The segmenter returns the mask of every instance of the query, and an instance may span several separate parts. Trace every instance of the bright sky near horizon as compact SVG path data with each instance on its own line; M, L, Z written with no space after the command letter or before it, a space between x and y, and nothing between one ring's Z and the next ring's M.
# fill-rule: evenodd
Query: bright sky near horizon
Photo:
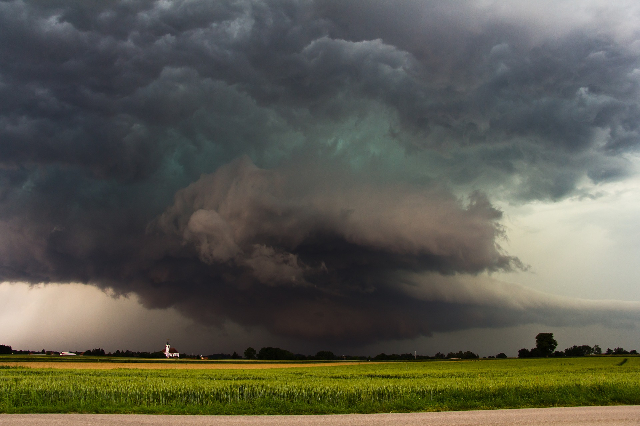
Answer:
M113 0L101 2L0 0L0 342L21 349L85 350L90 348L160 350L167 337L182 351L197 353L242 352L246 347L279 346L302 354L325 350L355 354L473 350L485 356L533 346L536 332L553 331L562 349L578 343L640 350L640 156L640 5L630 1L459 1L279 1Z

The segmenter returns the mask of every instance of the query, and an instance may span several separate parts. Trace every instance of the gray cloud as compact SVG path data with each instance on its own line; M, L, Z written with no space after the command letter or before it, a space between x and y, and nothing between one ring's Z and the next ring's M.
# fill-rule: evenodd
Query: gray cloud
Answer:
M625 156L638 148L640 57L634 20L597 1L590 2L573 15L563 7L538 19L524 2L508 9L471 1L448 5L427 1L388 2L238 1L113 1L95 3L56 1L1 1L0 15L0 279L33 282L80 282L138 294L147 306L177 308L203 322L221 324L227 317L246 325L262 324L277 334L307 338L367 341L427 334L434 330L466 328L478 318L487 326L565 317L576 310L564 302L540 301L543 307L511 307L512 293L493 297L500 309L492 311L477 300L431 299L406 291L403 277L410 273L430 277L412 279L417 287L467 291L455 283L484 272L523 267L519 260L501 251L501 214L489 201L559 200L582 192L579 182L601 183L625 178L633 171Z

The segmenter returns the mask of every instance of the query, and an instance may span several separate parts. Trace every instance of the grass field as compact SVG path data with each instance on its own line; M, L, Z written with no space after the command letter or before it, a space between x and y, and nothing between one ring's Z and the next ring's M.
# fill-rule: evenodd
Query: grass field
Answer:
M397 363L310 366L298 368L240 369L164 369L122 368L108 369L40 368L43 364L31 362L30 367L16 366L11 359L2 358L6 365L0 367L0 413L76 412L83 413L233 414L301 414L398 412L592 405L640 404L640 357L592 357L586 358L481 360L477 361L441 361Z
M353 365L362 364L359 362L310 363L290 362L283 363L231 362L190 362L186 363L170 362L165 363L155 362L82 362L65 361L67 362L44 361L36 363L30 362L2 362L0 357L0 368L13 366L24 367L63 369L86 369L99 370L122 369L130 369L177 370L194 370L249 369L272 369L295 368L326 367Z

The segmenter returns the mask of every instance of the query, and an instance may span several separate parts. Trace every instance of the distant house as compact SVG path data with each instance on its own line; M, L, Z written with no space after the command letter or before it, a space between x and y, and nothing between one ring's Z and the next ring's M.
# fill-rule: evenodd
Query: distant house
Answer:
M60 353L61 356L76 356L76 353L63 351L63 352Z
M177 350L174 348L170 346L169 342L167 342L165 346L165 350L164 353L167 358L179 358L179 354Z

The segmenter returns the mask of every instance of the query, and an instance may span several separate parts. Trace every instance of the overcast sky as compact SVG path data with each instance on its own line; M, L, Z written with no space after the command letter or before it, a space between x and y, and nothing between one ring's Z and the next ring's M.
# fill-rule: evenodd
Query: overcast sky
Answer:
M116 0L98 1L0 1L0 283L0 343L23 349L85 350L90 348L156 350L169 338L180 351L203 353L242 351L248 346L279 346L310 355L321 349L360 354L473 350L487 356L533 346L536 332L555 332L561 348L583 344L640 349L640 223L640 5L631 1L350 1L169 1Z

